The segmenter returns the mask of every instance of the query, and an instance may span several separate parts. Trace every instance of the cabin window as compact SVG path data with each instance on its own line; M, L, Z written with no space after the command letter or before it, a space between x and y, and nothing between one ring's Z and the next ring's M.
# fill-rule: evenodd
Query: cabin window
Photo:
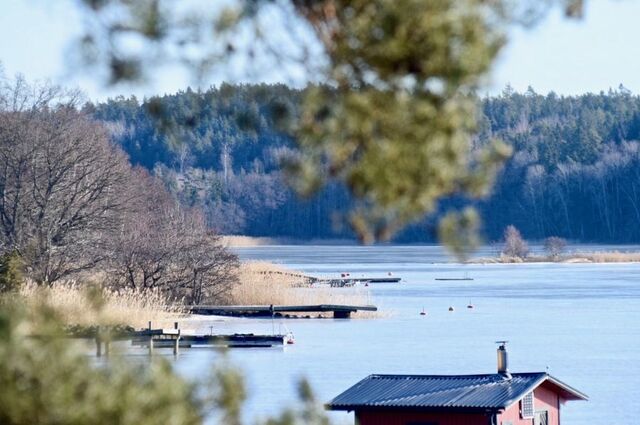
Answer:
M548 412L546 411L539 411L535 413L534 425L549 425L548 416Z
M520 411L522 419L529 419L534 417L534 401L533 392L530 392L521 399L520 404Z

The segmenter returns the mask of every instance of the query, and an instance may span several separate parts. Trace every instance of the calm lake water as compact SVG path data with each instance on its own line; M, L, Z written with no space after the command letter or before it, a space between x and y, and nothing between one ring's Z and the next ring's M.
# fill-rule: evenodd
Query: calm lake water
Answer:
M640 264L556 264L466 265L452 264L437 246L270 246L236 249L242 258L274 261L310 274L336 276L343 271L353 275L382 276L390 272L403 279L401 284L370 284L371 301L384 311L391 312L388 317L370 320L296 319L275 322L276 331L282 322L295 333L296 343L283 349L237 349L229 352L230 361L244 370L250 395L247 406L249 417L255 419L296 404L295 385L300 377L307 377L321 401L327 401L370 373L424 374L453 374L494 373L496 367L495 340L509 339L510 371L517 372L549 371L553 375L589 395L589 402L569 402L563 408L562 425L593 424L638 424L640 416ZM215 363L219 355L212 350L182 350L176 365L185 376L200 376ZM203 332L213 325L215 332L272 332L272 321L267 319L234 319L227 322L202 322ZM336 423L353 423L353 414L331 413ZM460 277L466 274L474 281L436 281L435 277ZM469 301L476 306L471 310L465 308ZM423 308L429 313L426 317L418 314ZM484 256L491 254L492 248L485 248Z

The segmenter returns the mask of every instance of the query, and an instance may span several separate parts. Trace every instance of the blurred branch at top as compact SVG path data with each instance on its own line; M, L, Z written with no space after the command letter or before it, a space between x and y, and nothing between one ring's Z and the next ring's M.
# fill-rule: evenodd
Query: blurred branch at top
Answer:
M199 84L213 74L231 81L250 81L269 73L290 81L318 82L307 89L301 115L286 121L300 148L298 155L284 159L291 185L302 195L314 194L329 178L343 181L357 200L347 219L363 242L386 240L405 225L435 210L439 199L453 195L469 198L487 195L497 168L511 151L498 141L472 149L470 142L476 123L475 91L483 85L495 59L505 42L509 25L533 25L555 6L561 6L569 17L582 16L582 0L540 0L534 1L482 0L282 0L176 1L149 0L79 0L86 12L86 30L78 49L86 66L96 70L110 84L149 79L159 65L183 66Z

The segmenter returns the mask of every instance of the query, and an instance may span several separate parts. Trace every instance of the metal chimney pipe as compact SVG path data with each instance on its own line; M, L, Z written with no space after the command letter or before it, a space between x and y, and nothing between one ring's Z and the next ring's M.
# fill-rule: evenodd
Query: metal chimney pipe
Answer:
M506 349L506 345L508 341L496 341L497 344L500 344L497 350L497 370L498 374L504 375L508 379L512 378L508 370L508 354Z

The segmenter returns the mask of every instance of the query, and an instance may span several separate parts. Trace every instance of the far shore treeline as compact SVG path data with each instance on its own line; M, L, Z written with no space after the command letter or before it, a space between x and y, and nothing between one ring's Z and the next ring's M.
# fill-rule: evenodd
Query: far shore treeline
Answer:
M99 120L106 121L113 137L130 157L132 164L142 166L160 179L185 207L202 206L208 226L219 233L306 239L351 237L349 226L340 226L339 213L347 210L351 201L344 187L332 183L313 199L301 200L285 185L279 160L295 154L295 146L286 129L299 113L303 92L283 85L224 85L199 92L190 89L176 94L142 100L132 98L117 98L101 103L84 105L84 110ZM621 86L617 90L579 96L541 95L532 89L520 94L507 87L499 96L478 98L481 112L472 146L478 149L497 137L512 146L514 153L505 164L489 197L474 202L482 216L486 241L499 241L506 226L514 224L527 239L542 239L553 235L584 242L635 243L640 241L640 116L640 98ZM396 242L434 241L437 215L410 226L397 236ZM465 199L448 199L441 202L441 211L465 203Z

